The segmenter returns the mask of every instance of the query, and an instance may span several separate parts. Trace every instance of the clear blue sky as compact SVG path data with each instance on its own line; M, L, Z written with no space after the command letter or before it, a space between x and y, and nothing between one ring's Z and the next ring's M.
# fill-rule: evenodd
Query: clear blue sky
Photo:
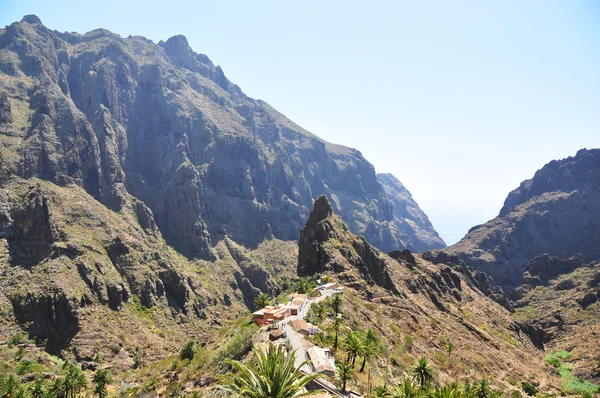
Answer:
M141 35L156 41L183 33L194 50L206 54L250 96L265 100L299 124L327 140L359 149L375 166L378 172L392 172L407 186L447 243L454 243L471 227L496 216L508 192L550 160L573 155L581 147L600 147L600 0L456 1L242 1L134 1L0 0L0 25L6 25L31 13L38 15L46 26L55 30L85 32L101 26L124 36Z

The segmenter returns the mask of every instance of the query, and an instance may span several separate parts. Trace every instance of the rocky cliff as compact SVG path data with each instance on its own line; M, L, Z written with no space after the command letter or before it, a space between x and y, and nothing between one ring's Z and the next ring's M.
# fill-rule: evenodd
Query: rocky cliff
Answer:
M410 193L396 177L388 173L377 173L377 179L382 184L387 197L393 202L394 225L401 234L406 236L404 239L409 250L422 252L427 250L445 248L446 244L440 237L427 216L420 208Z
M575 156L560 160L554 160L536 172L533 178L524 182L515 190L509 194L498 217L484 224L472 228L461 241L445 250L448 254L456 254L469 265L487 272L507 291L521 284L523 273L528 265L535 257L544 254L565 259L580 254L583 262L589 262L600 258L600 149L581 149Z
M119 367L123 358L132 358L137 349L143 349L147 358L154 358L165 349L174 349L191 336L206 335L212 326L218 325L248 310L243 304L251 301L258 290L251 280L251 263L238 264L223 243L214 248L220 259L214 262L198 260L192 262L166 245L158 229L151 222L151 211L130 195L124 195L119 213L110 210L94 199L83 189L74 185L63 187L37 179L22 180L15 178L0 188L0 300L0 335L8 335L16 323L29 333L29 337L52 353L70 356L82 361L90 361L96 354L105 361ZM262 278L266 288L276 288L268 278ZM111 347L118 347L124 351L119 357Z
M225 237L252 249L269 237L295 241L315 198L322 194L330 196L332 206L352 230L386 251L406 247L428 247L427 234L414 234L415 223L398 222L394 208L403 204L400 198L389 200L370 163L356 150L328 143L298 126L264 102L247 97L207 56L193 52L182 35L157 44L137 35L123 38L101 28L84 34L55 32L45 27L36 16L28 16L0 31L0 177L5 181L12 176L27 178L37 177L59 185L76 184L110 209L119 211L129 193L150 209L157 226L169 244L190 258L215 259L214 245ZM432 233L429 224L424 229Z
M384 337L388 350L382 359L394 374L395 366L404 366L420 356L431 358L438 367L440 380L468 369L473 378L485 372L497 374L496 383L513 383L517 380L540 383L548 391L558 387L558 379L549 365L543 363L542 351L546 342L544 332L539 326L520 320L515 320L507 308L509 302L490 282L489 278L482 272L472 270L459 259L442 253L414 254L407 250L383 253L359 236L354 235L334 212L327 198L323 195L316 200L308 221L300 233L297 270L300 276L315 277L326 275L344 288L345 321L353 330L371 328ZM441 352L449 339L457 348L451 359ZM501 305L491 300L493 295Z

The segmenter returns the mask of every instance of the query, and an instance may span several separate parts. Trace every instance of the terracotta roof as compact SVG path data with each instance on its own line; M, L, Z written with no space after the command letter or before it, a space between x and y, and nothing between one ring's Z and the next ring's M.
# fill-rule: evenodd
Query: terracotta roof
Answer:
M305 303L307 299L307 295L305 294L296 294L293 298L290 304L292 306L297 306L301 305Z
M306 350L314 367L316 372L325 372L323 371L335 372L335 370L333 362L322 348L314 346Z
M291 322L293 328L297 331L304 330L308 330L308 326L307 322L302 319L296 319Z

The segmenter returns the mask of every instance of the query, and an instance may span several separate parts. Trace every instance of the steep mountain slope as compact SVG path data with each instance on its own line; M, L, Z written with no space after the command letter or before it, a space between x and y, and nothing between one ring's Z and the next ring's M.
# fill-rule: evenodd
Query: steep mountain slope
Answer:
M0 335L7 336L16 331L15 323L24 328L32 339L52 353L73 356L80 361L89 361L97 355L105 362L127 367L137 350L143 350L147 359L160 357L167 350L173 350L188 338L204 335L212 328L247 311L243 303L251 300L256 289L246 276L244 266L239 266L224 245L216 246L220 259L214 263L200 260L190 261L167 246L153 222L150 211L140 202L128 195L124 195L120 213L113 212L95 200L81 188L74 185L59 187L47 181L14 179L1 188L0 232L1 236L0 269Z
M562 258L567 258L578 254L582 255L583 263L600 259L600 149L581 149L575 156L549 163L539 170L532 179L523 182L520 187L510 193L498 217L484 224L475 227L458 243L444 250L447 253L457 255L469 265L487 272L507 291L520 285L524 269L532 259L543 253Z
M156 44L142 37L123 38L100 28L85 35L48 30L36 16L27 16L0 31L0 168L3 181L15 175L24 178L38 177L60 185L75 183L110 209L118 211L129 194L144 202L152 211L159 229L168 243L190 258L216 259L213 245L226 237L253 249L268 237L295 241L316 196L327 193L332 199L333 206L354 232L362 234L371 242L386 251L415 244L405 238L411 234L402 230L404 224L395 222L394 205L386 196L372 166L356 150L328 143L299 127L262 101L251 99L225 77L224 72L204 55L194 53L182 35Z
M308 222L301 232L298 256L298 274L307 276L328 274L345 288L344 295L350 307L345 313L352 328L373 329L383 336L386 348L375 374L386 374L399 378L414 359L424 355L432 359L439 373L440 381L459 380L472 380L493 375L498 387L506 391L514 388L517 381L537 382L543 391L552 391L559 386L558 378L550 365L544 362L540 329L524 323L514 321L509 311L491 300L484 293L486 280L468 268L458 265L434 264L421 255L414 255L407 251L384 254L367 243L364 238L355 236L334 212L326 197L317 198ZM451 340L456 348L451 360L446 355L443 341Z
M411 243L406 247L412 251L417 251L421 252L427 250L444 248L446 244L440 237L427 216L420 208L413 198L411 194L397 178L391 174L387 173L377 173L377 180L383 185L385 193L394 205L393 211L394 215L394 224L401 233L407 235L406 241Z
M534 324L543 329L547 352L563 352L561 360L567 360L568 369L564 368L563 382L565 390L572 393L580 393L587 388L584 382L576 382L575 377L600 386L600 353L597 349L600 345L600 324L598 317L600 310L600 262L584 264L581 256L564 259L542 255L532 260L524 273L523 284L513 291L512 298L515 302L515 317L522 321Z

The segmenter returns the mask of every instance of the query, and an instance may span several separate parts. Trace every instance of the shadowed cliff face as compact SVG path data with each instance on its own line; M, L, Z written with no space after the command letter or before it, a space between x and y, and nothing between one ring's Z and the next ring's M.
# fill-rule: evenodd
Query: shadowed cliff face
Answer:
M404 240L408 249L421 252L427 250L444 248L446 244L440 237L427 216L420 208L413 198L411 194L398 179L391 174L387 173L379 173L377 176L378 181L383 185L385 193L394 205L393 211L394 215L394 227L405 236ZM375 242L370 242L377 245Z
M212 245L225 237L249 247L256 247L266 236L295 241L315 198L323 194L330 196L333 209L340 214L353 232L361 234L385 251L416 245L412 232L406 232L394 216L394 205L387 197L371 165L356 150L327 143L293 123L264 102L247 97L204 55L194 53L182 35L156 44L142 37L124 38L102 29L84 34L50 31L33 15L0 31L0 138L3 144L0 153L0 179L15 175L25 178L38 177L62 185L76 183L109 208L119 211L127 192L142 201L151 209L158 227L167 241L189 257L215 258Z
M550 162L538 171L532 179L523 182L520 187L509 194L498 217L484 224L472 228L462 240L444 251L451 254L457 254L468 264L489 273L507 292L521 283L523 273L531 260L544 253L563 259L580 254L583 262L588 262L600 259L600 149L586 150L582 149L574 157Z

